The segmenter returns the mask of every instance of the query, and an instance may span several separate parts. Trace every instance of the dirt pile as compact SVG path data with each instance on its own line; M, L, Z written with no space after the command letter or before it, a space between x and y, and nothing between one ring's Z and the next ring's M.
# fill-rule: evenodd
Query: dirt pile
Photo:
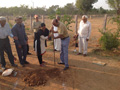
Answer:
M56 78L60 76L61 75L61 71L57 68L53 68L51 69L42 69L34 70L29 72L25 75L24 76L23 80L27 85L32 86L45 85L48 80L52 78Z

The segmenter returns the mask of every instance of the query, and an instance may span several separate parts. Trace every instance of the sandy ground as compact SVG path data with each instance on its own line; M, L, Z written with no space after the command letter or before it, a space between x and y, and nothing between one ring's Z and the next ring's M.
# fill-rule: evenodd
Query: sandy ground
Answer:
M30 52L33 54L27 56L27 61L31 62L30 63L29 65L26 65L26 67L21 67L18 60L14 63L16 63L20 66L17 68L15 68L15 71L19 72L15 78L13 75L6 77L2 77L0 74L0 90L120 90L120 84L119 86L120 78L120 56L113 56L107 55L109 56L103 56L95 54L91 51L94 49L99 47L97 47L98 43L98 40L101 34L99 33L98 29L103 27L102 26L104 18L101 18L97 19L92 19L90 20L92 24L92 31L90 39L88 46L88 56L86 57L81 56L83 55L75 55L78 54L73 52L74 47L70 46L69 49L69 61L70 69L66 71L61 70L65 67L63 65L59 65L56 63L60 61L59 55L60 57L59 52L56 52L55 55L56 64L54 66L54 64L53 46L49 44L52 42L48 41L48 45L46 54L43 56L43 60L47 62L46 67L43 67L44 70L44 68L48 69L53 68L58 68L60 69L62 74L65 77L61 79L63 80L57 79L50 79L45 85L39 86L29 87L24 81L23 83L23 78L24 74L28 73L29 71L38 69L42 69L39 64L37 58L36 54L33 50L33 38L31 33L29 31L28 33L30 49ZM94 64L93 65L93 61L99 61L107 63L107 65L106 66L102 66ZM14 44L14 43L11 39L11 44L13 53L15 57L17 57L16 50ZM11 68L7 58L6 56L7 65L6 66L7 68ZM108 27L112 28L117 26L115 26L110 24L108 24ZM70 32L69 33L72 37L72 32ZM50 27L50 25L47 26ZM74 27L71 28L74 29Z

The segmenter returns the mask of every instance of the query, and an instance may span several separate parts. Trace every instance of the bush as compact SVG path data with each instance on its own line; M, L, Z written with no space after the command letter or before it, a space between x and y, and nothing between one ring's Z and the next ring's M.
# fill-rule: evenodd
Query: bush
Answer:
M114 48L118 48L119 44L120 43L118 37L119 39L119 30L117 30L117 32L112 33L111 30L106 30L106 32L103 32L101 29L100 31L103 36L100 38L99 42L102 48L102 49L106 50L110 50Z

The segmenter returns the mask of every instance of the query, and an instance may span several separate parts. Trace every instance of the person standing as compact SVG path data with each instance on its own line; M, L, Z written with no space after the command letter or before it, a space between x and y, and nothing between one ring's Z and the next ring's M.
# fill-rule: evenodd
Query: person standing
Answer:
M87 48L89 39L91 32L91 24L87 19L89 18L85 15L83 15L82 17L82 21L81 19L78 31L78 35L79 47L79 51L78 55L82 54L82 47L83 49L83 56L87 56Z
M22 67L26 66L23 64L28 64L30 63L26 61L27 52L27 48L28 40L25 30L24 24L22 22L22 17L18 16L20 17L16 17L16 23L12 28L12 32L14 36L18 38L19 39L16 39L14 40L18 55L20 63L22 66Z
M58 27L58 31L57 32L54 31L52 30L53 33L57 33L58 32L60 34L56 37L54 37L54 39L61 38L61 49L60 56L61 62L57 64L65 64L65 66L64 70L67 70L69 68L68 61L68 48L70 40L68 32L66 26L61 22L56 19L54 19L52 23L54 26Z
M61 39L59 38L55 39L54 40L54 51L60 51L61 49ZM58 31L58 27L57 27L53 25L53 30L57 33L54 33L54 37L57 37L59 35L57 31ZM56 20L57 19L59 22L60 20L60 16L57 16Z
M8 23L6 23L6 18L4 17L0 17L0 49L1 61L2 69L5 69L6 64L4 56L4 53L5 49L8 56L10 62L12 66L17 67L17 66L14 62L14 58L12 52L10 42L8 36L14 37L12 36L14 35L12 35L10 27Z
M34 42L33 47L35 51L35 43L36 37L35 39L37 31L39 30L41 26L41 21L40 23L38 15L34 15L35 21L34 20L33 25L34 37Z
M46 27L46 26L43 22L41 25L41 30L40 28L36 34L35 46L35 50L37 54L38 59L41 67L45 66L43 63L45 62L42 60L42 56L46 51L45 47L46 45L45 41L48 39L49 31Z

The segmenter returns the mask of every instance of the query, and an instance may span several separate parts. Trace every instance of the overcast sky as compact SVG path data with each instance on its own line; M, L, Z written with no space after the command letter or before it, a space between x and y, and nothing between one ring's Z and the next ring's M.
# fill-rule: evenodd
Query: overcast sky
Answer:
M24 4L29 6L30 7L34 7L32 6L37 7L42 7L46 6L48 8L53 5L60 5L58 6L62 7L68 3L74 3L75 5L76 0L0 0L0 7L9 7L18 6L19 8L19 6ZM108 5L106 4L106 0L98 0L98 1L95 5L94 3L94 7L99 8L99 7L103 7L105 9L109 9Z

